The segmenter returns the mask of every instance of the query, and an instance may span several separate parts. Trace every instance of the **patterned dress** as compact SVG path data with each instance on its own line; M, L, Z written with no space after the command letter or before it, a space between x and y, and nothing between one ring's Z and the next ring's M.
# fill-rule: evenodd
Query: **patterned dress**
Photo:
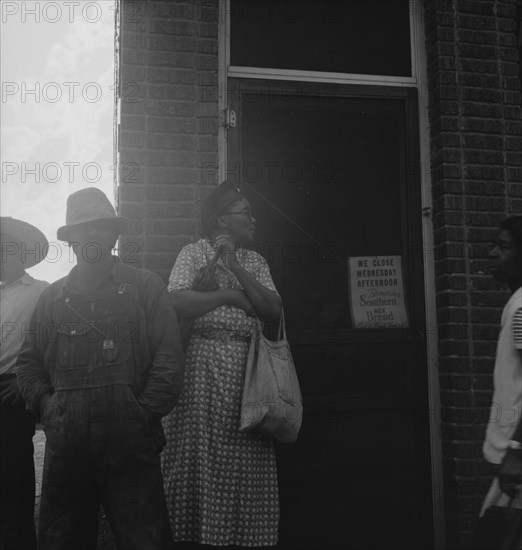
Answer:
M275 456L272 441L259 433L239 433L240 408L247 355L255 320L246 316L243 310L228 305L216 308L194 321L192 336L187 350L184 387L178 405L162 420L168 443L161 456L166 495L175 540L220 546L230 545L247 546L273 546L278 541L279 502ZM207 239L202 239L183 247L176 261L169 280L169 292L190 288L198 271L214 256L214 250ZM267 288L275 290L268 266L262 256L251 250L241 249L237 254L239 263ZM219 260L216 275L221 288L242 288L235 276Z

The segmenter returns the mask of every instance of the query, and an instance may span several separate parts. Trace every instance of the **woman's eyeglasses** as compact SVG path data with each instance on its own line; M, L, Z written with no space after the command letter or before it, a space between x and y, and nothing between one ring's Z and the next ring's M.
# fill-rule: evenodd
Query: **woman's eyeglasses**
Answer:
M237 211L224 212L225 215L229 215L236 214L234 215L241 214L246 216L251 220L253 219L253 215L251 209L249 208L243 210Z

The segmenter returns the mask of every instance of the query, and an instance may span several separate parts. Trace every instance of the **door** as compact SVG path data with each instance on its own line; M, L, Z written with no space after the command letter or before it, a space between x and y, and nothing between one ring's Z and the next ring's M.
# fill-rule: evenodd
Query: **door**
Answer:
M227 178L237 183L248 197L257 220L256 247L268 261L276 285L284 301L288 333L304 399L304 420L298 443L277 446L281 504L280 547L290 549L427 549L433 547L432 502L428 406L419 168L417 154L416 90L404 88L383 88L238 79L229 79L229 105L237 113L237 126L229 130ZM391 256L401 257L408 326L399 328L354 328L350 302L349 258Z

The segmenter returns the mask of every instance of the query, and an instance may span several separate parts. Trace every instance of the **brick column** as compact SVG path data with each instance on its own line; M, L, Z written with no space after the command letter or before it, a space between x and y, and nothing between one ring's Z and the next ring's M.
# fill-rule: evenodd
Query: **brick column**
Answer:
M486 243L494 238L499 222L506 217L521 212L522 172L522 133L519 64L515 35L515 0L435 0L425 2L427 55L430 99L429 110L431 129L431 164L433 188L437 303L439 334L439 358L447 533L449 549L463 547L468 540L490 480L481 451L491 400L492 374L501 310L507 299L507 293L499 289L487 272Z
M134 0L130 3L123 0L121 8L120 55L121 124L120 129L120 211L132 220L130 232L121 243L123 256L157 272L166 280L178 251L195 235L198 206L201 197L202 168L207 164L217 165L218 108L217 103L217 54L218 0L188 0L184 1ZM209 87L214 87L214 93L209 94Z

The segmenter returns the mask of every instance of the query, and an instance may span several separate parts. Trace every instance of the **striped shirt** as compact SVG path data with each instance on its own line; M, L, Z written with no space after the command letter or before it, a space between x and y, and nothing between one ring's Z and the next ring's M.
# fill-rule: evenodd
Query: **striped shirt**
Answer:
M490 463L500 464L506 452L510 440L522 416L522 362L521 355L522 343L521 339L522 329L522 287L513 293L503 311L501 321L501 329L498 341L494 371L494 391L489 422L487 428L485 441L483 447L484 456Z
M513 339L515 348L521 350L522 348L522 307L518 308L513 317L513 323L512 327L513 333Z

